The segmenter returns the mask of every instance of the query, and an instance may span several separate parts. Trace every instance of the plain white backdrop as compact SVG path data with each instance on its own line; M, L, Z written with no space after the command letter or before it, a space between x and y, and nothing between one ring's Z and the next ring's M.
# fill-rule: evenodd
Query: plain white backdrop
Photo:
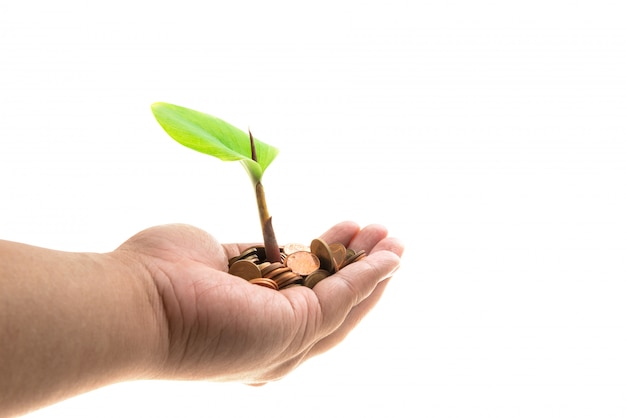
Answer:
M280 148L281 153L265 174L264 183L279 242L307 242L343 219L383 224L407 246L402 266L379 305L338 348L312 360L281 381L260 388L204 382L131 382L104 388L33 413L31 417L317 417L321 416L402 417L624 417L626 411L626 14L619 1L334 1L300 2L204 1L98 2L59 0L0 2L0 238L69 251L109 251L143 228L169 222L191 223L212 233L223 242L259 241L260 233L252 189L243 168L190 151L168 138L150 114L151 102L166 101L214 114Z

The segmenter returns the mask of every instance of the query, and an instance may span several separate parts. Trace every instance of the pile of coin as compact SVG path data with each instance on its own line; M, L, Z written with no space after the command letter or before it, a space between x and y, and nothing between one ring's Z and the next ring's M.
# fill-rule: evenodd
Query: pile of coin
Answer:
M309 246L298 244L288 244L280 248L281 261L273 263L266 261L265 248L261 246L251 247L245 250L238 256L229 259L229 273L242 278L254 284L278 290L294 286L305 286L312 288L323 279L338 271L342 268L365 257L367 253L363 250L356 251L346 247L340 243L327 244L324 240L318 238L313 240Z

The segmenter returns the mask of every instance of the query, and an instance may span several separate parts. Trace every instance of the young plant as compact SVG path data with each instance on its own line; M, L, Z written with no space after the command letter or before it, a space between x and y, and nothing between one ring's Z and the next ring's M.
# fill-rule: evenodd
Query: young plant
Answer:
M210 155L225 161L239 161L246 170L255 190L267 261L274 262L280 262L281 256L266 203L264 190L261 180L266 169L278 154L278 149L253 137L250 132L246 133L230 124L216 117L190 109L167 103L158 102L152 105L152 111L159 124L173 139L185 146L202 153Z

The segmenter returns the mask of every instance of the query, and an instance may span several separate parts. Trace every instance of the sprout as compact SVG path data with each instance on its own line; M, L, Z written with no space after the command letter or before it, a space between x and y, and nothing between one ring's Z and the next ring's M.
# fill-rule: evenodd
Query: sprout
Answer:
M167 103L160 102L152 104L152 111L155 117L164 130L175 140L181 144L196 151L216 157L224 161L238 161L244 166L255 189L258 209L262 230L267 260L271 262L280 262L280 251L275 236L265 199L264 189L261 182L264 172L278 154L278 149L253 137L251 133L247 133L220 119L213 116L190 109Z

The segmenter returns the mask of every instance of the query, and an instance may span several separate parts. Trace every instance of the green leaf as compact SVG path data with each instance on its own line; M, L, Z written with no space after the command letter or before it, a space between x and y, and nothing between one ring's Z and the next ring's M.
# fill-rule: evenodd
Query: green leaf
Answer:
M249 134L220 119L210 115L190 109L168 103L158 102L151 106L154 116L165 131L175 140L185 146L195 150L218 158L224 161L240 161L248 173L253 182L259 182L266 169L278 154L278 149L255 138L254 142L256 150L257 162L252 159L250 139Z

